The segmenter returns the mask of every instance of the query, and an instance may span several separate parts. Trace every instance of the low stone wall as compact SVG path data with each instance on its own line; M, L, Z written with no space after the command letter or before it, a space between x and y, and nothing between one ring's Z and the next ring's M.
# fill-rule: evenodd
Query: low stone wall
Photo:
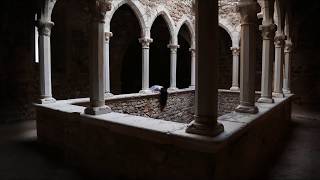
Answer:
M181 123L152 119L116 113L111 113L98 116L93 116L82 114L84 107L66 104L37 105L37 130L39 142L61 149L67 162L71 162L94 177L107 178L144 179L204 179L254 179L257 175L261 176L268 165L273 159L281 146L287 130L291 112L291 97L283 99L275 99L275 104L258 104L259 114L250 115L233 112L220 117L219 121L224 125L225 131L217 137L201 136L185 133L186 125Z
M189 123L193 120L194 110L193 105L194 107L194 91L189 90L185 91L170 93L168 95L167 103L165 107L161 112L159 100L160 96L161 95L157 94L153 95L133 96L125 98L115 98L110 100L106 100L106 104L115 112L145 117L148 117L156 119L161 119L169 121L185 123Z
M194 100L195 94L194 90L181 90L169 93L167 103L162 112L160 108L159 98L159 94L145 95L138 94L120 95L112 97L106 100L106 104L111 108L113 112L128 114L138 116L164 120L183 123L190 123L194 118ZM239 92L234 92L226 90L219 90L218 95L218 117L233 111L239 103ZM89 103L82 103L81 106L87 106Z

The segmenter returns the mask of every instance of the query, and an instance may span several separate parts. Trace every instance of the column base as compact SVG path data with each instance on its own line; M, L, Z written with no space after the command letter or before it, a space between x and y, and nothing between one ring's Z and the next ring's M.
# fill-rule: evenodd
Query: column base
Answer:
M148 89L144 90L140 90L139 93L144 94L152 94L154 92L152 90Z
M221 124L217 122L218 123L214 126L206 125L195 122L197 121L192 121L188 126L186 130L186 133L202 135L207 136L211 136L213 137L218 135L224 131L224 126Z
M43 98L38 101L39 104L49 104L57 102L55 101L57 100L52 97L48 97L50 98Z
M112 93L109 92L104 94L104 98L108 98L114 96Z
M86 113L84 114L93 115L99 115L106 114L111 112L111 108L107 106L103 106L101 107L87 107L84 112Z
M190 85L189 88L191 89L195 89L195 85Z
M240 91L240 88L235 86L232 86L230 89L230 91Z
M178 88L174 87L170 87L166 90L171 91L175 91L180 90Z
M239 105L235 110L236 112L243 113L255 114L259 112L258 108L254 105L255 106L251 106Z
M274 103L274 99L272 98L265 97L261 97L256 101L259 103L266 103L270 104Z
M285 98L284 93L277 93L273 92L272 95L277 98L284 98L284 96Z
M291 94L291 90L285 89L283 89L283 93L286 94Z

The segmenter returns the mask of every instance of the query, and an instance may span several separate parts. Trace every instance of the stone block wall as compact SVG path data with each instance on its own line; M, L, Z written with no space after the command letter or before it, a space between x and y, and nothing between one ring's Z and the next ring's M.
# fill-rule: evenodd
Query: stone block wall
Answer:
M185 91L187 92L173 93L169 93L167 103L162 112L161 110L159 101L160 95L140 96L128 98L121 99L107 100L106 103L114 112L129 114L138 116L154 118L155 119L162 119L170 121L188 123L193 120L194 108L193 110L194 100L194 91Z
M194 91L188 90L184 91L179 92L169 93L167 103L162 112L160 106L159 100L160 94L146 95L139 95L135 94L122 96L116 96L106 101L106 105L107 105L115 112L145 117L183 123L190 123L194 118L194 98L195 96ZM239 92L233 92L225 90L221 90L218 94L218 116L224 115L233 111L239 103ZM83 103L79 105L85 106L89 104L88 103Z

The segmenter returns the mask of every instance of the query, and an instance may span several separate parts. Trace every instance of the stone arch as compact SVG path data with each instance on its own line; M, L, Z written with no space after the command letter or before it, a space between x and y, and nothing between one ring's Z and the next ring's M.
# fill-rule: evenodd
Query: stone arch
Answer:
M277 26L279 31L283 32L284 28L284 15L282 11L282 8L281 8L279 0L275 0L274 7L274 21Z
M234 25L233 25L225 19L219 19L219 26L225 30L229 35L232 41L232 46L235 47L239 47L240 41L240 27L234 27Z
M183 16L181 20L177 23L177 27L176 30L177 34L178 34L181 28L184 24L188 27L189 31L191 34L190 33L191 41L191 46L192 48L195 44L195 33L194 26L189 18L185 16Z
M171 43L176 45L177 41L176 35L174 22L173 20L169 14L169 12L163 6L159 6L155 11L156 12L153 16L152 15L148 24L148 28L149 26L150 30L154 22L157 18L158 16L162 16L167 24L171 38Z
M141 31L141 36L144 37L146 33L145 31L146 27L146 19L144 15L146 14L145 11L145 10L139 1L125 0L121 0L123 1L112 1L112 9L106 13L106 31L110 31L110 23L114 14L120 7L124 5L128 5L134 13L138 19Z

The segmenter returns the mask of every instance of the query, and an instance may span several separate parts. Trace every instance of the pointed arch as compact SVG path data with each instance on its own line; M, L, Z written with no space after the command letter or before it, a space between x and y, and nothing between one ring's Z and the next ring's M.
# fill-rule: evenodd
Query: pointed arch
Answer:
M277 26L278 26L278 31L279 29L282 33L284 29L284 25L285 17L283 12L283 8L282 10L280 2L279 0L275 0L274 9L274 21Z
M146 24L146 19L144 15L145 14L143 6L141 5L139 1L125 0L121 0L123 1L112 1L112 9L106 13L106 31L110 31L110 23L114 14L120 7L124 5L128 5L134 13L139 22L139 24L141 31L141 35L143 38L145 34Z
M177 40L176 35L174 22L170 15L169 14L169 13L162 5L158 7L155 12L156 12L150 19L149 23L148 23L150 30L154 22L158 17L158 16L162 16L167 24L171 38L171 43L176 43Z
M189 31L191 34L190 33L191 42L191 46L194 46L195 42L194 43L195 39L195 33L194 26L191 21L187 16L183 16L181 20L177 23L177 27L176 30L177 34L178 34L182 26L185 25L187 26Z

